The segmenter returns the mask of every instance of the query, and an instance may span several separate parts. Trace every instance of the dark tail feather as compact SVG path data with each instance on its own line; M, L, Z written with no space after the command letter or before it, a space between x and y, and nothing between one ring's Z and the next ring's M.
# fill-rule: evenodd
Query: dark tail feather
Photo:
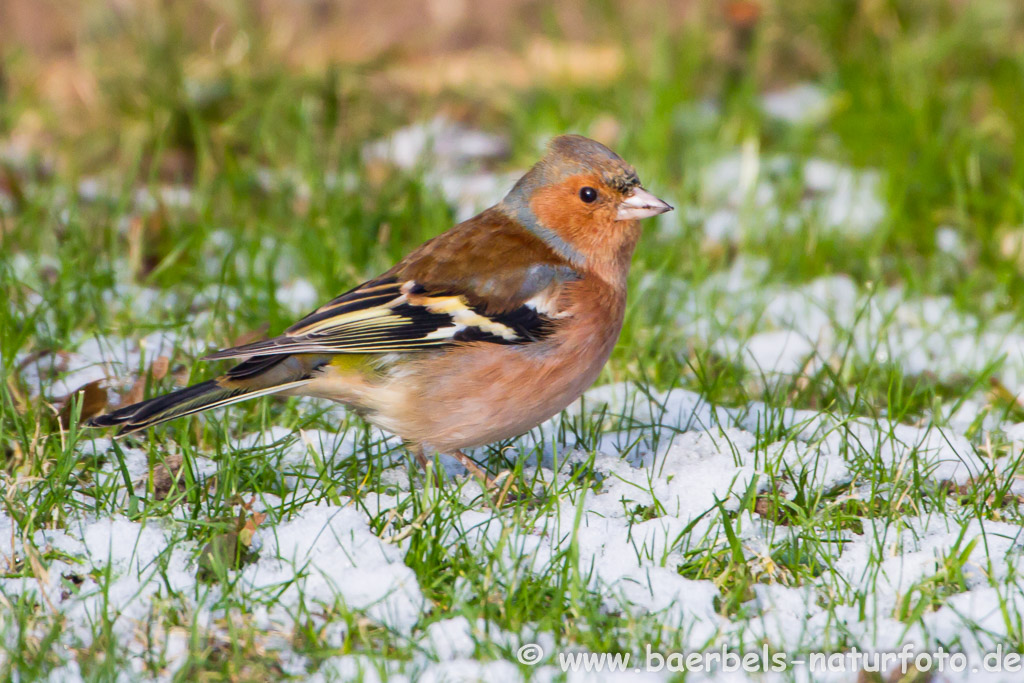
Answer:
M121 408L113 412L92 418L86 422L86 426L107 427L120 425L119 435L135 432L160 423L180 417L297 387L307 383L308 379L303 379L262 388L233 388L221 386L217 380L211 380L190 386L168 394Z

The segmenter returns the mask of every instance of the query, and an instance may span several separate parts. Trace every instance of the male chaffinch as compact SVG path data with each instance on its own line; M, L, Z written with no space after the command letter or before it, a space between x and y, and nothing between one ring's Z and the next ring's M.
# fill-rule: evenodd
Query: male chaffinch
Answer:
M643 188L634 169L606 146L579 135L563 135L552 140L546 154L498 204L423 244L391 269L328 302L274 338L219 351L206 359L244 358L222 376L93 418L88 425L121 427L119 434L134 432L171 419L269 394L315 396L340 402L378 426L403 438L421 465L427 465L426 451L451 454L476 474L480 469L461 451L522 434L561 411L592 384L609 357L623 324L628 268L640 233L638 221L673 209Z

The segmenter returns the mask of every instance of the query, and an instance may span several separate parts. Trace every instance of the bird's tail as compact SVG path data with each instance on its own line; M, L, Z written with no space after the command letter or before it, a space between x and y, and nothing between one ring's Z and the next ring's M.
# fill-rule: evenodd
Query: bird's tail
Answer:
M121 426L118 435L131 433L176 418L299 387L311 381L308 376L279 382L259 382L236 379L233 375L237 369L243 369L244 364L235 368L225 376L203 382L160 396L124 407L109 413L91 418L86 422L86 426L104 427Z

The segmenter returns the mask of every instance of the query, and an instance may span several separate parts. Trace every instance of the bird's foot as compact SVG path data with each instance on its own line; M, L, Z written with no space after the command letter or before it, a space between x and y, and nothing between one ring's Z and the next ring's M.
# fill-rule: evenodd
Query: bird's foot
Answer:
M493 477L472 459L463 452L457 450L450 453L480 484L484 491L490 494L495 505L499 507L509 501L509 493L513 488L513 480L511 471L504 471ZM432 463L425 455L423 447L419 446L410 446L410 451L425 473L433 473ZM440 472L435 473L440 477Z
M511 471L506 470L492 477L473 460L460 451L455 451L451 455L461 464L479 481L485 492L491 494L495 507L500 507L509 501L508 494L513 487L514 481Z

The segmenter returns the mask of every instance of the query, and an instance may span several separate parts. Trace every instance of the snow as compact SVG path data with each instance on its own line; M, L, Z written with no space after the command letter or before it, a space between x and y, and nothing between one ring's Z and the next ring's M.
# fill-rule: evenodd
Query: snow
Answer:
M92 642L92 623L108 617L116 634L129 642L133 641L137 626L146 621L152 599L164 591L190 591L195 584L194 574L189 571L191 543L183 542L172 543L169 531L152 524L143 524L118 516L95 520L82 519L79 523L71 525L67 531L39 531L33 540L35 547L55 549L78 559L72 563L61 559L51 561L45 573L40 576L0 580L0 592L7 596L42 593L47 604L58 605L67 618L68 627L64 635L68 642ZM81 586L73 598L63 598L62 575L75 575L81 578ZM9 557L20 551L21 543L11 546L0 545L0 556Z
M704 232L711 241L737 241L746 234L754 236L780 227L791 233L807 222L827 232L861 240L882 227L887 212L882 196L884 179L878 171L871 169L858 170L826 159L810 158L800 164L795 159L781 155L762 156L756 146L747 143L737 152L712 161L702 172L702 209L705 213ZM779 201L795 173L802 180L803 190L800 201L793 207Z
M422 169L424 182L437 188L448 203L454 208L456 221L463 221L501 200L525 171L519 170L498 173L480 169L481 165L500 160L508 154L509 146L502 136L472 129L439 115L427 122L412 124L398 130L387 137L367 144L362 151L364 161L371 163L385 163L405 171Z
M763 208L772 205L776 199L776 190L770 179L774 176L787 172L792 162L783 156L760 157L758 148L749 144L736 153L722 157L714 161L705 168L702 175L703 193L705 202L712 206L740 207L748 204Z
M814 345L794 330L776 330L753 334L743 345L731 338L722 338L713 344L713 348L730 357L742 355L742 362L744 366L762 375L776 374L795 375L814 371L821 364L816 362Z
M910 297L899 287L859 287L846 275L827 276L796 286L765 282L765 262L739 258L728 271L716 273L703 282L678 286L680 309L677 321L682 330L771 383L811 372L838 357L854 364L894 364L906 375L926 375L946 382L965 376L977 376L994 364L998 377L1013 394L1024 393L1024 336L1011 316L987 314L984 301L974 311L960 311L951 296Z
M379 161L387 162L405 170L411 170L422 164L430 163L433 168L441 167L447 170L461 166L471 161L501 157L507 153L508 146L505 140L500 136L472 129L442 116L438 116L425 123L412 124L396 131L386 138L369 144L363 150L363 159L368 162Z
M476 644L472 626L466 617L456 617L429 624L418 644L440 661L471 658L475 652Z
M135 191L133 197L137 210L143 213L150 213L162 206L175 209L183 209L194 207L196 202L193 191L190 187L182 185L168 185L157 186L155 193L147 188L140 188Z
M500 174L487 173L451 174L439 178L441 191L447 202L456 209L456 221L467 220L483 210L499 202L512 188L523 172L519 170Z
M287 585L275 610L285 612L301 598L311 605L341 605L346 609L365 613L376 622L407 634L417 622L425 605L414 572L402 562L403 554L398 547L386 543L371 532L364 516L351 507L317 505L304 508L302 518L284 522L274 528L258 531L254 540L262 559L243 570L241 580L252 590L271 590L278 586Z
M761 106L765 113L774 118L790 124L805 124L819 122L829 114L829 100L827 95L819 86L809 83L801 83L786 89L771 92L764 95L761 100Z
M819 195L808 200L805 205L818 215L825 228L858 236L868 235L878 228L886 214L885 206L880 199L881 177L877 171L856 171L825 160L811 159L806 162L803 171L804 180L808 190Z
M720 209L708 216L704 223L704 232L707 239L716 242L738 242L742 234L742 229L739 217L735 211L727 209Z
M19 356L17 362L23 362L22 377L35 396L42 393L55 399L67 396L90 382L103 380L119 390L129 388L136 377L145 372L147 365L161 356L174 357L179 350L196 355L206 348L192 338L158 330L138 339L125 339L112 336L80 336L71 350L44 354L31 358L26 355Z
M315 309L321 302L322 297L311 283L307 280L298 278L277 289L276 297L278 302L297 315L301 315Z
M963 240L960 234L955 228L948 226L940 226L936 231L936 245L939 250L945 253L955 256L961 256L964 248Z

